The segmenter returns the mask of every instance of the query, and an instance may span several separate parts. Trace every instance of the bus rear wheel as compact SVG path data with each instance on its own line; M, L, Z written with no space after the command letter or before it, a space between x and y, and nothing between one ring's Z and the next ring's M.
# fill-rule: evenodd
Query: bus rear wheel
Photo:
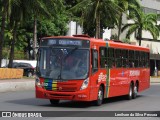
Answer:
M133 93L133 86L134 85L130 84L129 92L127 96L127 99L130 100L132 99Z
M53 105L57 105L58 104L60 100L50 99L50 103Z
M97 98L96 102L95 100L95 105L99 106L103 103L104 95L103 87L101 85L98 91Z
M138 87L137 83L136 83L133 89L133 98L134 100L137 96L138 92Z

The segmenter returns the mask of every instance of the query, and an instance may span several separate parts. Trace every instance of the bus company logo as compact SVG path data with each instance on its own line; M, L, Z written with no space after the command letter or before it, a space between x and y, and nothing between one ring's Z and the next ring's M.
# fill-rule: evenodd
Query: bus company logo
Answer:
M42 113L36 112L0 112L2 113L2 117L6 118L13 117L21 117L19 118L28 117L42 117Z
M106 81L107 75L102 73L103 72L101 72L98 77L98 82L101 82Z
M11 112L2 112L2 117L12 117L11 114Z
M138 70L131 70L129 74L129 76L140 76L140 71Z
M46 87L48 86L48 83L43 83L43 86Z

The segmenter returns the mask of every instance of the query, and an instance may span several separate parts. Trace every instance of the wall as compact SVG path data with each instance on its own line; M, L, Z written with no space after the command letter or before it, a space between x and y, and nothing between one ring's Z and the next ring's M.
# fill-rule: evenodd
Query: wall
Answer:
M19 69L5 68L0 68L0 79L9 79L18 78L22 78L23 76L23 69Z
M152 8L158 10L160 10L160 0L140 0L141 5L145 7Z

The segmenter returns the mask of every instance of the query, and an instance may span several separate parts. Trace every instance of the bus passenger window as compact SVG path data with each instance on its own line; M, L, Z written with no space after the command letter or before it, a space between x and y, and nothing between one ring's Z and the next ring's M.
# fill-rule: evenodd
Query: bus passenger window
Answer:
M128 50L122 50L122 67L126 68L127 66L128 68Z
M120 49L115 49L115 53L116 65L117 68L121 68L122 66L122 50Z
M135 67L139 67L139 58L140 54L139 56L139 51L135 51Z
M129 63L130 67L135 67L135 57L134 52L135 51L131 50L129 52Z
M92 50L92 73L96 72L97 70L98 72L98 54L97 50Z
M99 49L100 53L99 52L100 56L100 68L107 68L108 66L107 61L107 57L106 48L104 47L100 47L100 51Z
M145 53L145 62L146 60L145 64L146 63L145 67L147 68L151 65L149 65L149 61L150 57L149 59L149 53Z
M115 61L114 48L108 48L108 54L107 59L108 57L107 61L108 59L108 67L111 68L115 68L116 66Z

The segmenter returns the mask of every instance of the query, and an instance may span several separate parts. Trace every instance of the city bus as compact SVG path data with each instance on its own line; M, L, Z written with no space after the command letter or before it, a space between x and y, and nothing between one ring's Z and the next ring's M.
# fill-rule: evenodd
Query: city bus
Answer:
M36 77L36 81L35 88L36 98L49 99L51 104L58 104L60 100L85 101L93 101L97 105L102 105L104 98L107 98L119 96L125 96L128 100L136 98L137 94L142 91L150 87L150 83L149 52L149 48L142 47L134 45L123 43L119 41L111 40L103 41L105 40L92 38L86 35L76 35L72 36L59 36L45 37L41 39L37 57Z

